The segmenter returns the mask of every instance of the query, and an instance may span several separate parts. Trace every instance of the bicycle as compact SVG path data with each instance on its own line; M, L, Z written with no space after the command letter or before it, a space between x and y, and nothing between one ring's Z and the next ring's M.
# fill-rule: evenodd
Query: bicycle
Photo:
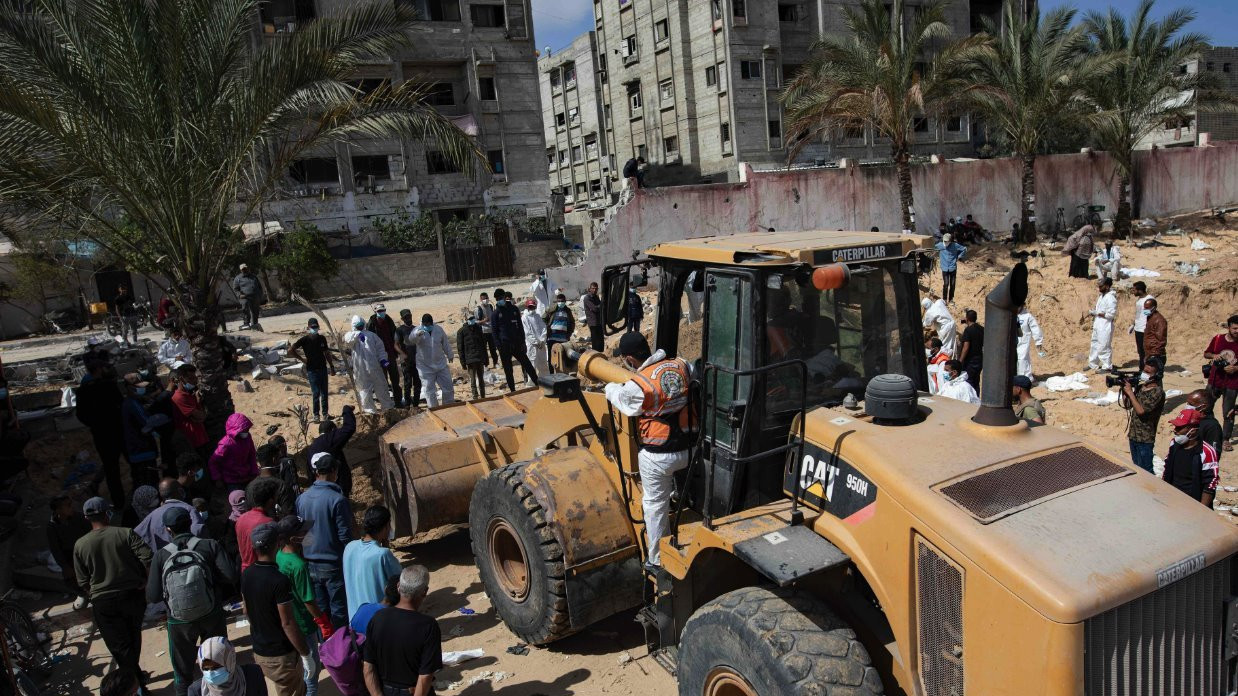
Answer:
M51 656L31 615L14 601L8 599L7 593L4 598L0 598L0 627L4 639L0 644L5 668L10 674L20 696L38 696L40 692L36 680L46 678L50 673Z
M1090 224L1099 230L1102 225L1102 219L1099 214L1107 210L1105 206L1087 203L1075 206L1080 212L1074 218L1072 222L1074 231L1086 225Z

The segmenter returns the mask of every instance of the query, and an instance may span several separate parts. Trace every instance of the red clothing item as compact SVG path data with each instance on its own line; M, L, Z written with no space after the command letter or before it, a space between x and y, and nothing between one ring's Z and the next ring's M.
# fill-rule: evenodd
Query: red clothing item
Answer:
M184 434L191 446L195 448L201 447L207 443L207 436L204 423L192 419L190 415L199 409L200 403L196 395L178 388L174 392L171 398L174 406L173 414L175 427Z
M238 517L235 523L235 529L239 553L241 560L241 568L242 572L257 560L252 544L251 537L252 530L263 524L275 522L272 518L268 517L261 508L254 508Z
M1225 360L1228 365L1238 365L1238 343L1229 340L1228 333L1216 335L1209 344L1205 352L1217 356L1215 359ZM1209 384L1215 387L1225 389L1238 389L1238 373L1229 374L1219 365L1214 365L1211 370L1209 378Z

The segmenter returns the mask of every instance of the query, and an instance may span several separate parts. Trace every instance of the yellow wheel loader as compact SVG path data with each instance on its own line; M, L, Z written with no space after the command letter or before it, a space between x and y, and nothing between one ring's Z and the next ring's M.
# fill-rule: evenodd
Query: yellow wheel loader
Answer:
M1219 696L1234 693L1238 632L1238 597L1234 569L1238 532L1197 500L1059 429L1017 421L1010 407L1017 308L1028 294L1026 269L1021 263L986 297L981 406L928 395L917 280L932 246L926 236L810 231L735 235L661 244L633 263L607 269L602 282L608 329L618 331L633 275L655 274L659 289L654 347L695 367L691 395L700 425L685 468L677 476L667 533L658 541L662 566L647 569L637 419L622 416L598 388L634 375L600 353L559 350L552 358L561 369L532 391L423 412L395 426L382 438L387 494L402 534L467 520L479 572L496 612L519 638L536 645L555 641L618 612L635 608L650 650L678 679L680 694L694 696L915 694L925 696L1131 695ZM698 321L685 322L685 308L700 301L705 309Z

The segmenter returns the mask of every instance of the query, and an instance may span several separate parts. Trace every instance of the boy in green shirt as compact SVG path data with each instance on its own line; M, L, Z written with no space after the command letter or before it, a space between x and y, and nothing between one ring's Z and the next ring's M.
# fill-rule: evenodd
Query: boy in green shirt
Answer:
M311 584L306 561L301 554L301 545L312 524L293 513L281 518L277 524L279 536L284 545L276 555L276 563L281 573L288 577L292 587L294 617L307 642L315 666L312 672L305 671L306 696L316 696L319 677L322 667L318 652L320 643L330 637L334 630L328 618L318 607L315 600L315 593Z

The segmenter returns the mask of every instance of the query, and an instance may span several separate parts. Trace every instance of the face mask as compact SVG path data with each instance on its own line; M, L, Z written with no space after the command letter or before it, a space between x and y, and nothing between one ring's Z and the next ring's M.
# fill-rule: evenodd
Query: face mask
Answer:
M354 330L358 331L362 331L364 328L364 324L355 324L354 326Z
M422 326L428 329L433 326L433 322L423 322Z
M566 302L557 302L557 307L561 309L566 307Z
M1149 381L1151 378L1151 374L1144 372L1140 373L1139 380L1140 383L1144 383Z
M488 306L491 304L489 300L488 299L486 300L482 300L481 303L484 306Z
M134 389L137 396L144 396L147 392L147 388L143 387L138 387Z
M476 319L470 317L467 321L468 325L472 326L476 324Z
M205 476L205 470L200 469L195 472L194 477L196 481L202 480Z
M381 319L386 317L386 313L384 311L376 312L376 316Z
M246 432L242 432L237 435L238 438L243 439L249 439L250 435L250 433Z
M1150 315L1154 312L1153 311L1148 309L1145 309L1141 311L1145 317L1148 316L1152 316Z
M309 333L313 335L317 335L319 333L319 329L315 328L309 328Z
M216 669L203 671L203 680L211 685L218 686L225 684L230 680L230 672L225 668L221 667Z
M930 349L926 349L925 352L927 358L932 358L933 356L933 351Z
M1176 434L1173 439L1176 444L1181 445L1186 444L1190 439L1187 434Z
M181 385L183 390L190 393L194 392L198 388L196 384L185 383Z

